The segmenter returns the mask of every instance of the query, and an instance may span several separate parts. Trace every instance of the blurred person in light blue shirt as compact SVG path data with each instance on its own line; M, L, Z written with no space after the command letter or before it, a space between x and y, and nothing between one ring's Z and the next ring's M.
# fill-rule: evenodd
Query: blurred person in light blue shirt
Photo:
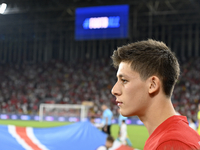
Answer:
M110 110L106 104L103 104L101 108L102 108L103 112L102 116L102 120L104 125L102 129L103 132L109 134L107 135L111 135L111 131L110 130L112 123L113 114L111 110Z

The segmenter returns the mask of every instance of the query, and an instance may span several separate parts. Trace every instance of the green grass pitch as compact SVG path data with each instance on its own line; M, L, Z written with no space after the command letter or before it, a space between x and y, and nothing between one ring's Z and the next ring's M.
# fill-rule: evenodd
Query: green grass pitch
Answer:
M140 149L142 150L144 147L145 142L149 136L147 131L145 127L143 126L132 125L128 125L128 133L129 139L130 139L132 143L134 148ZM0 124L3 125L13 125L27 127L44 128L48 127L52 127L66 125L71 124L67 122L46 122L30 121L12 120L0 120ZM118 125L112 125L111 130L112 136L115 138L117 138L119 129Z

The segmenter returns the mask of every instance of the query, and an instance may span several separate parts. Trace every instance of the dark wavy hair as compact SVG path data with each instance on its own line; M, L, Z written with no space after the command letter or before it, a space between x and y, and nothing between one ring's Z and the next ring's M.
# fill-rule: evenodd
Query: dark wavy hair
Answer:
M119 47L114 51L112 56L111 56L113 63L114 67L118 68L119 64L122 62L126 62L131 64L132 69L140 74L141 79L145 80L151 76L155 75L156 76L161 80L163 89L166 96L170 97L172 93L174 86L178 79L180 73L180 69L178 61L173 52L162 42L157 41L150 39L149 40L136 42Z

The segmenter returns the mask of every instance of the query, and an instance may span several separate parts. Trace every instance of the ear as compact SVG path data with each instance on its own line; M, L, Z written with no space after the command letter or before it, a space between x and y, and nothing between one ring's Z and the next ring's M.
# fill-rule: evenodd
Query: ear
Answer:
M160 79L156 76L151 76L149 79L149 94L155 94L159 91L161 84Z

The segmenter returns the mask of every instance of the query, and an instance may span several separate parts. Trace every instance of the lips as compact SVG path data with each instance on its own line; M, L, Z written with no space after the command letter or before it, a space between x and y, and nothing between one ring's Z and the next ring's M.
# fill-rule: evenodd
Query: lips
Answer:
M116 101L117 105L120 106L124 103L120 101Z

